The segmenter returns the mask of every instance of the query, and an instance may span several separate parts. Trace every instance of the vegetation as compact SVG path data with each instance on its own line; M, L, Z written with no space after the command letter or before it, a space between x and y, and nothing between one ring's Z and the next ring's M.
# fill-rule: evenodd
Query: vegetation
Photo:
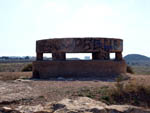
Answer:
M32 72L0 72L0 80L6 81L9 80L13 80L25 78L31 78L32 76Z
M129 66L127 66L127 72L133 74L134 74L134 73L133 69Z
M0 63L0 72L21 72L21 70L27 65L31 63L29 62L18 62L14 63Z
M110 101L110 103L121 104L129 104L133 105L146 107L150 107L150 97L149 99L150 91L150 86L147 86L143 84L139 84L134 80L130 81L128 84L124 84L119 81L118 80L114 88L108 90L109 94L108 92L108 97L111 98Z
M27 64L22 70L22 72L32 71L32 64Z
M76 96L85 96L93 99L102 101L108 104L127 104L139 106L148 108L149 106L150 108L150 97L149 99L150 93L150 86L142 84L137 83L137 81L135 80L129 80L129 82L127 83L123 82L121 77L118 77L116 80L116 81L115 85L110 87L106 86L94 88L94 87L89 88L89 87L80 88L77 92L73 92L73 95Z
M141 66L135 65L137 66L130 66L134 72L135 74L140 75L150 75L150 66Z

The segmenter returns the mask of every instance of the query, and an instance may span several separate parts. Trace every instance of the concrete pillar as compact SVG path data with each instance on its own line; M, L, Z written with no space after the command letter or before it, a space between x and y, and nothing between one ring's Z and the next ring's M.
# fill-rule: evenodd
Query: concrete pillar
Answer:
M92 55L92 60L103 60L104 58L102 54L103 53L97 52L93 52Z
M36 57L37 62L38 61L43 60L43 53L35 53L37 54Z
M66 54L62 52L54 52L56 53L52 53L52 60L66 60Z
M111 53L107 52L106 51L104 59L106 60L110 60L110 54Z
M122 52L116 52L115 55L116 55L115 59L118 60L122 60Z
M92 59L95 60L109 60L110 59L109 52L93 52L92 55Z

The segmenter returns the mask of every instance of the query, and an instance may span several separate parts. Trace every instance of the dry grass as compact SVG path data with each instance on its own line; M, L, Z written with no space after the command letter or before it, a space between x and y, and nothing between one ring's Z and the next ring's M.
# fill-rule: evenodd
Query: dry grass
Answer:
M138 66L131 66L131 68L132 68L134 73L138 75L150 75L150 66L140 66L136 65Z
M119 78L115 80L117 81L112 84L114 85L108 85L100 87L82 87L80 88L76 91L72 93L74 97L75 96L84 96L89 97L93 99L102 101L108 104L127 104L139 106L147 108L150 108L150 97L149 99L150 93L150 76L138 75L140 76L130 75L131 78L129 80L123 81Z
M7 80L12 80L24 78L31 78L32 76L32 72L0 72L0 80L6 81Z
M30 62L17 62L9 63L11 62L8 62L4 63L0 63L0 80L13 80L21 78L31 78L32 74L32 72L21 72L24 67L32 63Z
M25 62L19 63L20 62L16 63L0 63L0 72L21 72L22 69L27 65L31 63L32 62Z
M146 107L150 107L150 97L149 99L150 93L150 83L145 82L148 81L150 82L150 78L149 77L147 81L145 77L143 80L145 81L140 80L139 78L137 79L133 79L135 78L132 79L125 83L120 81L118 81L116 82L114 87L108 90L108 95L110 99L109 102L113 104L129 104L139 106Z

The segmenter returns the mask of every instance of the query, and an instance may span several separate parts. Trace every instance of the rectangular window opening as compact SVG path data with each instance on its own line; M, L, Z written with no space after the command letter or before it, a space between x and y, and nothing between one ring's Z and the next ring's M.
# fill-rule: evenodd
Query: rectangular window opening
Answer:
M43 53L43 60L52 60L52 53Z
M66 60L92 60L92 53L66 53Z

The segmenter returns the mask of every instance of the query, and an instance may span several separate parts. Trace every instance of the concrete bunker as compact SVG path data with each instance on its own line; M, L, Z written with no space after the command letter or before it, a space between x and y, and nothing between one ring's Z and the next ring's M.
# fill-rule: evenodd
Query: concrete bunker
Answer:
M36 41L36 61L33 62L33 77L48 78L61 76L62 77L92 77L109 76L117 74L125 73L126 71L126 66L125 62L122 57L123 45L123 40L119 39L110 38L106 38L94 37L96 38L91 37L85 38L62 38L50 39L40 40ZM92 60L66 60L66 53L92 53ZM46 53L51 53L52 55L52 60L47 61L43 60L43 54ZM110 53L115 53L115 60L110 60Z

